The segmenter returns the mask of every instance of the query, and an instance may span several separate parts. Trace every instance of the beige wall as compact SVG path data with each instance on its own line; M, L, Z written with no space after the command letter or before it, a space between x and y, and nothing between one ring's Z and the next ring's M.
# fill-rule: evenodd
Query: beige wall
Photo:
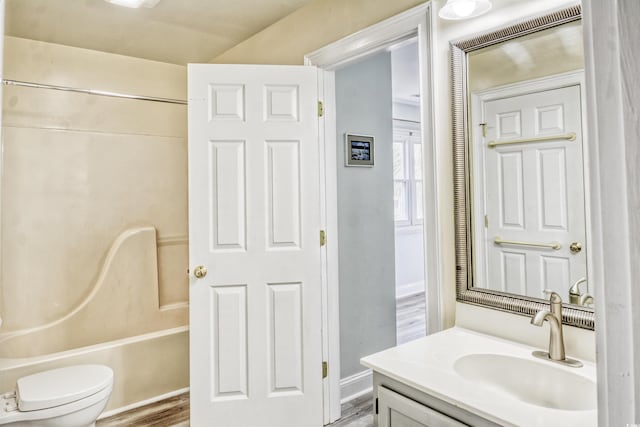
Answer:
M291 65L302 64L304 55L330 43L424 2L423 0L315 0L250 38L213 59L214 63L247 64L286 64Z
M4 88L3 109L2 244L2 265L0 313L4 320L0 336L57 321L78 307L90 294L100 279L99 274L110 248L120 234L133 227L149 226L157 228L157 261L153 242L145 247L148 270L142 276L151 279L157 310L167 313L154 329L187 325L187 201L186 106L111 98L42 89L10 87ZM3 78L58 85L182 99L186 99L186 67L23 39L5 37ZM128 290L124 298L116 292L104 301L124 309L123 316L140 317L134 296ZM126 274L109 279L116 285L125 284L127 289L135 289L143 283ZM128 268L135 270L138 258L127 257ZM102 318L99 324L83 326L89 330L110 322Z

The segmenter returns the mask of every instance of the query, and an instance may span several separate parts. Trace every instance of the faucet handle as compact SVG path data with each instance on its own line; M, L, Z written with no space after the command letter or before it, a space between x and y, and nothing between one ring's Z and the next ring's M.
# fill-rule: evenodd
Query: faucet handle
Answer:
M551 303L562 303L562 299L560 295L554 291L549 289L544 289L543 292L545 295L549 295L551 297L549 298Z

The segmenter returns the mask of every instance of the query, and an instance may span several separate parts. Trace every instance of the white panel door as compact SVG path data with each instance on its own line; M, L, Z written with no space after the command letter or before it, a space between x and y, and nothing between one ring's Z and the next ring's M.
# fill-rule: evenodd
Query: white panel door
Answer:
M577 280L586 276L585 220L580 89L578 85L485 102L483 111L487 129L484 152L486 232L485 238L487 282L488 287L512 293L542 297L542 289L552 289L567 299L569 287ZM525 140L547 136L559 136L545 141L498 145L492 148L485 145L491 141ZM517 244L495 244L496 238L509 241L546 244L557 243L558 249ZM570 251L570 245L574 242L580 243L583 249L577 253ZM560 135L575 133L575 140L564 139Z
M317 102L317 71L314 67L189 64L189 149L190 321L190 362L191 426L275 427L322 426L321 275L319 233L319 156ZM198 279L192 274L198 265L208 269L205 277Z

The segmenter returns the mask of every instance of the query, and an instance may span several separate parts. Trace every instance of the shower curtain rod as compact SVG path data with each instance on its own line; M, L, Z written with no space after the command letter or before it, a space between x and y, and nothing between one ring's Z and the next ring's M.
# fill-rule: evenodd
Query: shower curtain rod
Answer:
M91 89L84 89L61 86L35 83L20 81L3 79L1 84L8 85L35 88L39 88L73 92L102 96L120 98L158 102L183 105L187 105L187 101L175 99L135 95Z

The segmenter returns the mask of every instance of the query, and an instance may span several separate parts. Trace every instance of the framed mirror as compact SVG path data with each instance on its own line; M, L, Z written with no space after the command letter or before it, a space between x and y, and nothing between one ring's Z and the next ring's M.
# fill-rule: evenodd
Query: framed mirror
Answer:
M585 114L584 63L580 5L575 5L468 38L451 42L455 236L456 242L456 281L458 301L530 316L549 305L542 291L548 288L560 294L564 302L563 323L587 329L594 329L593 296L587 279L588 259L588 183L585 178L588 157L584 121Z

